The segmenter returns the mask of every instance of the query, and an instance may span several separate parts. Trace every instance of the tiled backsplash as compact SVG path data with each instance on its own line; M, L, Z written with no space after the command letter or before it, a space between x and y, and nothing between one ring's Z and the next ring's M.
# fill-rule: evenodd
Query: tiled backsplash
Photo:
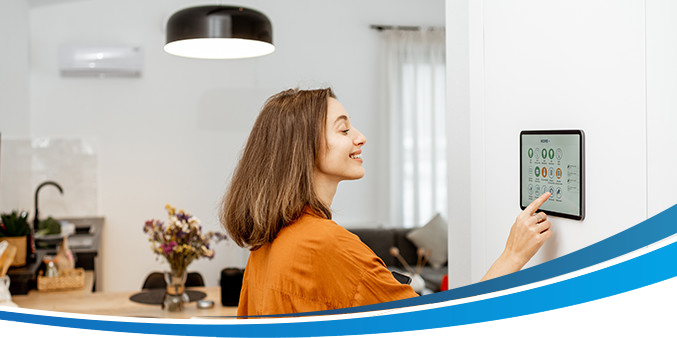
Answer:
M0 154L0 212L6 212L16 209L29 211L32 220L34 209L34 193L38 185L45 181L56 181L63 189L63 196L54 186L46 186L41 189L39 198L40 218L52 217L89 216L99 214L98 172L97 153L91 144L81 139L55 138L2 138Z

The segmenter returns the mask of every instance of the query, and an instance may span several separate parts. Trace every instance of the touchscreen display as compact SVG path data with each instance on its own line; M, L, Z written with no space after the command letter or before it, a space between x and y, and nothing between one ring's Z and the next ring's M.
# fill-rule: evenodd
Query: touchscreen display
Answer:
M553 131L522 131L520 135L520 196L522 209L529 205L532 201L544 193L549 191L552 195L539 209L550 215L559 216L580 220L584 219L584 133L580 130L555 130Z

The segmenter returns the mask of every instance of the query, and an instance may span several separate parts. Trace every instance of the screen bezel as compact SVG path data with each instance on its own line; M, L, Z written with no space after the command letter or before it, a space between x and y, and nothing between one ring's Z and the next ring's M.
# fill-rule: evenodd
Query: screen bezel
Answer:
M520 181L519 192L520 207L523 211L527 206L522 204L523 196L523 176L522 174L524 169L522 160L523 148L523 135L574 135L578 136L579 142L580 183L579 192L579 214L571 214L540 208L539 208L537 212L543 211L550 216L555 216L572 219L580 221L585 218L585 155L584 151L585 147L585 135L583 130L524 130L520 132L519 161L520 165L519 176Z

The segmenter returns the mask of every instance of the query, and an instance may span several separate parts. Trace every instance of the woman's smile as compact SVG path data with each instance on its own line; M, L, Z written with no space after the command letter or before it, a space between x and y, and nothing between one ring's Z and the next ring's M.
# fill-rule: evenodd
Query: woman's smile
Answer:
M316 168L316 177L319 184L327 183L334 185L343 180L352 180L362 178L364 173L362 154L362 147L366 142L366 138L351 122L346 110L338 100L330 97L328 104L326 120L324 132L324 141L318 153Z

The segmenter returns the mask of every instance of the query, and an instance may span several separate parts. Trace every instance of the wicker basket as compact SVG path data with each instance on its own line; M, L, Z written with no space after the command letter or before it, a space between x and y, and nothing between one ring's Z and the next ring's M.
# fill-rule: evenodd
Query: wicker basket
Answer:
M85 283L85 272L83 268L77 268L59 272L59 276L55 277L46 277L39 275L37 279L37 288L41 291L56 291L83 288Z
M27 241L27 236L22 236L20 237L0 237L0 242L6 240L10 244L16 247L16 253L13 261L11 265L13 267L20 267L26 265Z

